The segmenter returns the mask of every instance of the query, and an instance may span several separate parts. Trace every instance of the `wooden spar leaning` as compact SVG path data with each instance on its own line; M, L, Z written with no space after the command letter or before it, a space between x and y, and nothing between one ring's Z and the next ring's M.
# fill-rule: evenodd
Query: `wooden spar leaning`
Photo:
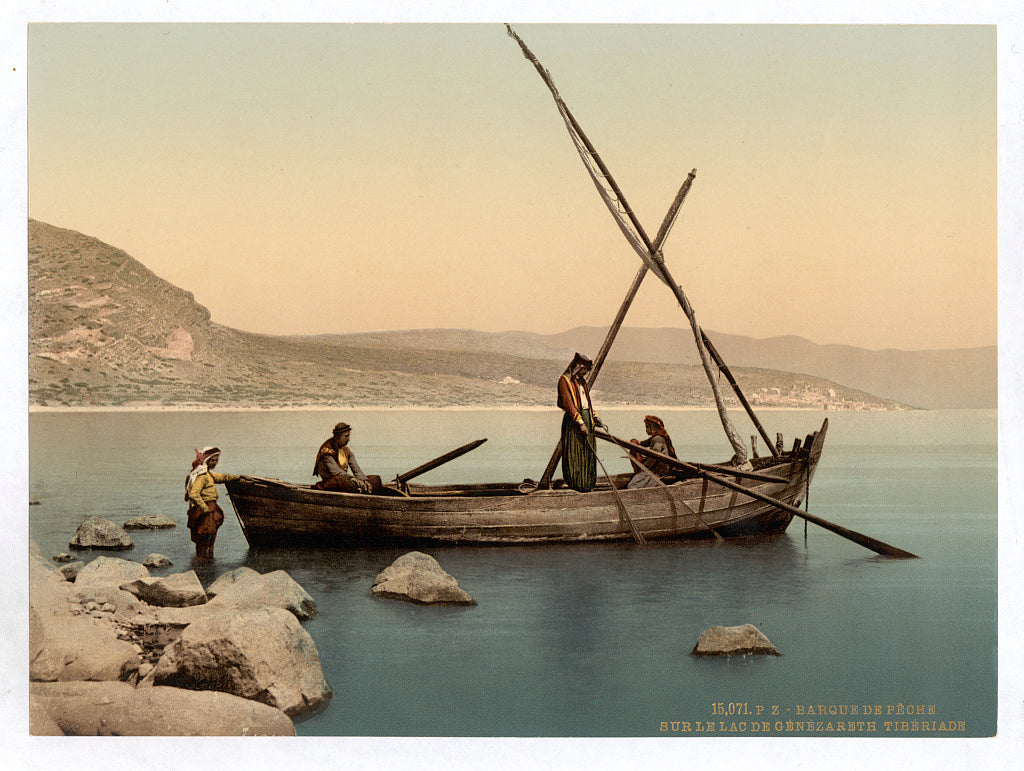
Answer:
M649 270L645 262L636 275L619 310L608 331L604 341L595 359L587 380L588 388L592 387L598 375L629 308ZM661 225L652 248L657 252L665 241L682 203L691 186L696 173L693 169L681 186ZM560 438L539 483L539 489L547 489L550 485L551 478L562 454L562 443Z
M766 432L725 362L703 330L701 328L701 337L708 352L720 370L726 377L738 399L767 446L773 457L779 458L779 450L770 440Z
M884 556L899 558L916 558L918 556L868 536L843 527L809 513L778 499L745 487L740 483L731 481L721 474L733 472L712 473L697 465L680 460L640 445L635 445L605 432L594 431L595 436L617 445L631 452L637 452L689 471L714 483L769 504L837 534Z
M409 471L403 473L396 476L394 482L400 484L404 484L412 479L438 467L475 449L488 440L486 438L482 438L450 451Z
M747 452L742 440L729 419L711 362L712 357L704 342L706 336L697 324L694 312L681 288L672 278L664 264L664 258L651 242L603 162L560 96L549 74L510 26L506 25L508 33L518 44L527 60L532 63L551 93L588 172L610 212L628 241L644 262L673 292L691 324L702 365L708 378L722 425L735 453L734 460L739 465L747 464ZM741 402L764 437L764 431L745 398L740 397ZM598 177L607 181L615 196L610 196ZM730 374L726 375L735 391L740 389ZM625 213L630 223L623 219L619 206ZM715 361L721 366L724 362Z

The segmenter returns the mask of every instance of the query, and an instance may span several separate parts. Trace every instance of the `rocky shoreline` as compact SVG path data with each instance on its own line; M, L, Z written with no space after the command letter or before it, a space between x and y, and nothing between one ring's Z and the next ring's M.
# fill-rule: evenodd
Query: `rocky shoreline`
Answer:
M29 714L31 735L237 736L248 735L295 735L294 720L323 709L334 694L324 675L316 644L300 623L318 614L315 600L283 569L263 574L244 566L226 572L204 588L194 570L153 578L147 566L167 567L167 558L151 553L141 562L100 555L84 563L63 552L48 560L34 542L29 543ZM423 604L472 605L476 603L430 555L410 551L380 572L369 591L371 595ZM76 549L122 550L132 546L125 529L160 529L174 523L155 516L131 519L122 526L95 516L83 520L69 546Z
M296 735L293 720L324 707L334 693L324 678L316 644L299 622L317 614L314 600L282 570L263 575L244 567L225 573L204 590L193 571L154 579L144 564L100 555L74 572L73 582L32 544L30 549L29 668L30 733L34 735Z

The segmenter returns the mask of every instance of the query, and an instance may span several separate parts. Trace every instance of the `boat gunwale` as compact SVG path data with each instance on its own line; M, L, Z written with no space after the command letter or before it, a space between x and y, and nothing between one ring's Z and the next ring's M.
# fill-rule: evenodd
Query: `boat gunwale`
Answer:
M585 493L565 486L525 491L518 489L522 483L478 483L431 485L409 485L411 495L403 496L320 490L314 486L257 477L227 483L229 497L237 495L291 501L308 505L320 505L331 508L373 509L377 510L398 509L407 510L447 502L488 502L537 500L550 501L557 499L572 501L582 507L605 504L604 498L614 499L615 494L632 498L661 497L667 489L673 497L679 497L687 486L700 488L703 483L701 477L691 477L657 486L629 488L625 484L633 475L629 472L613 476L615 490L606 482ZM773 464L771 468L780 470L780 475L788 475L786 481L739 479L740 483L756 491L789 486L802 471L800 458ZM429 494L429 490L437 490L437 494ZM449 489L455 494L445 494Z

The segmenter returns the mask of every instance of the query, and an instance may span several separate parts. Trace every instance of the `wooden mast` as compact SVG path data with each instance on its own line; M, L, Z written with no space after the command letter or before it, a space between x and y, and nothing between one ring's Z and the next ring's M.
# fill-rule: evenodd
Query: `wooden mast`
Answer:
M588 388L592 387L608 354L612 344L620 329L626 314L642 283L649 269L645 263L641 267L635 277L619 310L608 331L587 379ZM684 181L664 219L655 240L653 247L656 251L660 249L669 232L681 205L692 184L696 173L694 169ZM548 488L553 474L562 454L562 443L560 438L538 485L542 489Z
M724 430L734 450L734 463L744 465L748 463L746 448L728 416L718 383L712 368L712 357L703 341L706 337L697 323L695 314L681 287L673 280L666 267L659 248L655 248L600 157L559 94L549 74L510 25L506 25L508 33L518 44L527 60L532 63L551 93L588 172L598 189L599 193L624 235L644 262L671 290L689 319L703 367L708 378ZM615 196L609 195L601 180L606 181ZM745 399L741 399L748 413L753 414ZM730 376L730 382L737 391L738 387ZM623 211L628 218L628 223L622 217ZM761 432L760 424L754 420Z

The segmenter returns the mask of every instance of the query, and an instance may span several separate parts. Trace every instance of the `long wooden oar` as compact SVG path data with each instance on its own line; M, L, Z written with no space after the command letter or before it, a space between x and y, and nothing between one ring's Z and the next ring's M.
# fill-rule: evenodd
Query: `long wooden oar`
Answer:
M448 452L409 471L402 473L395 477L394 483L403 484L414 478L438 467L478 447L488 440L483 438L467 444Z
M625 449L662 460L681 469L689 470L699 476L727 488L772 505L782 510L804 519L884 556L899 558L918 558L913 554L847 528L838 525L804 511L783 501L748 488L716 473L709 472L699 467L645 447L632 444L606 433L594 431L595 436L620 446Z

